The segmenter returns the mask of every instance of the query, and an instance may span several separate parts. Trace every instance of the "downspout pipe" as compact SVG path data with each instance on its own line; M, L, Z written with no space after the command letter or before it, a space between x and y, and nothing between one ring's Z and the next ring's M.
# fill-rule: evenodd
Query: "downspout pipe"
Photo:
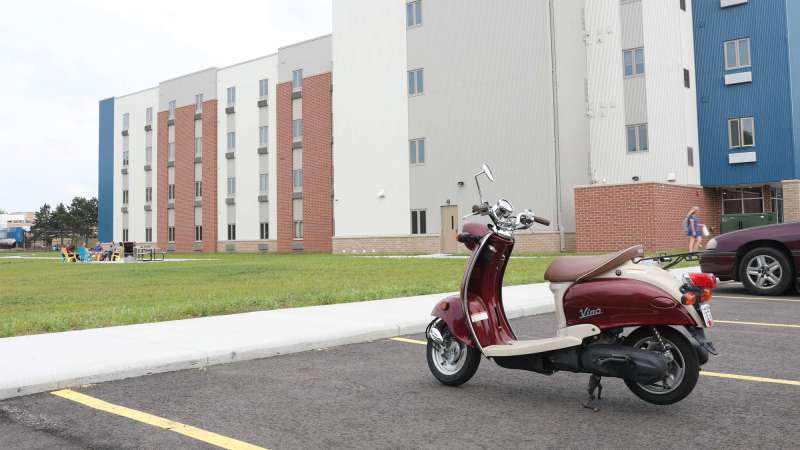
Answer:
M555 177L557 224L559 234L560 252L566 251L563 221L562 180L561 174L559 118L558 101L557 52L555 38L554 0L549 0L550 43L551 49L552 93L554 125L554 145Z

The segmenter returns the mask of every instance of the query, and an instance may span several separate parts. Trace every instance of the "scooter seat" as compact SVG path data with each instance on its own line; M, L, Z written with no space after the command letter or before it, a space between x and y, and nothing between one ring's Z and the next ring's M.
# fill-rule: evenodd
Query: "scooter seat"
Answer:
M556 257L545 273L544 277L547 281L554 282L578 282L588 280L621 266L636 257L644 257L644 248L640 245L636 245L620 252L596 256L562 256Z

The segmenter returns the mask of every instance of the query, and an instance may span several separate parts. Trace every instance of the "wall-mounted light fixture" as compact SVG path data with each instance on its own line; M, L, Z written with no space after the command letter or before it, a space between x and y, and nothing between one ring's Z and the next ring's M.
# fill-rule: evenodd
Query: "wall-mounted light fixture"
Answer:
M640 179L640 177L638 176L633 176L632 179L634 182L638 182Z
M463 188L464 184L464 182L463 181L459 181L458 180L457 185L459 188Z

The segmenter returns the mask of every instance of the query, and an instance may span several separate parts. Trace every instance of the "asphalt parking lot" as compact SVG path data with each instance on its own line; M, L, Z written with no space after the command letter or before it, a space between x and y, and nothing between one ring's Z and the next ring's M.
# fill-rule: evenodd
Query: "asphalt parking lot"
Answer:
M0 401L0 449L145 448L160 449L195 448L456 448L795 448L800 444L800 352L800 297L759 298L748 295L736 284L720 286L712 303L716 325L709 333L721 355L711 358L693 393L679 404L663 407L647 404L635 397L620 380L604 379L604 397L598 414L581 407L589 375L563 373L547 376L500 368L484 359L476 376L463 387L451 388L438 384L428 371L420 336L407 336L400 340L384 340L195 370L167 373ZM511 321L519 336L542 337L552 334L553 320L551 314Z

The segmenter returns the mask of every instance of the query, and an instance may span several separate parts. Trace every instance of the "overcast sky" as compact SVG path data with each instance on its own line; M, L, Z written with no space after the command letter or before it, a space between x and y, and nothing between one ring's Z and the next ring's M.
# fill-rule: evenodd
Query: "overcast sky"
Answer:
M139 0L128 2L101 0L46 0L40 1L4 2L0 19L0 160L0 208L12 211L34 211L44 203L68 202L75 196L97 196L98 100L154 86L160 81L212 66L220 67L275 52L278 47L331 32L331 0L228 0L224 2L195 0Z

